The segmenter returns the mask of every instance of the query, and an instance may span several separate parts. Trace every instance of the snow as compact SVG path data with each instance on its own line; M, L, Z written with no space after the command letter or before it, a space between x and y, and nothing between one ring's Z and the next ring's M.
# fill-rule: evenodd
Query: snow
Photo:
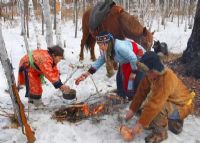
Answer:
M44 110L34 110L31 107L28 121L35 132L36 139L36 143L93 143L91 142L100 143L110 143L114 142L119 143L123 143L124 141L117 131L117 127L122 123L129 125L129 127L133 126L136 120L136 117L128 123L120 119L123 117L128 108L127 104L127 108L122 110L118 113L111 115L106 115L100 118L100 123L94 123L93 119L84 120L75 124L67 122L60 123L51 118L53 112L49 112L48 109ZM93 94L97 92L92 79L94 80L101 94L105 93L105 92L116 88L115 81L115 76L107 79L105 67L103 67L95 74L90 78L88 78L77 87L74 83L74 79L78 77L83 72L88 69L89 65L91 64L89 52L85 52L85 59L81 64L79 61L79 54L82 32L78 30L78 37L74 39L74 31L75 27L71 20L62 24L62 35L63 41L66 41L65 56L66 60L61 62L59 65L60 70L62 74L61 78L63 82L72 73L74 69L68 65L85 65L85 68L78 69L67 83L68 85L77 90L77 95L78 101L83 101ZM18 21L14 26L3 24L3 34L8 53L13 65L16 79L17 79L18 65L20 59L26 52L22 36L20 36L20 25ZM184 23L178 29L177 24L168 22L165 29L160 26L160 31L155 33L155 39L157 39L168 44L170 51L180 53L186 48L187 41L191 33L191 29L184 33ZM168 132L169 138L162 143L196 143L200 142L200 118L191 115L185 119L183 131L180 135L175 135L169 131ZM21 133L21 128L15 129L10 128L6 129L3 127L9 126L10 122L7 117L0 116L0 142L9 143L13 142L20 143L26 143L26 137ZM43 94L42 99L44 103L49 109L69 104L71 102L62 99L60 91L55 89L48 81L43 87ZM3 108L10 113L12 113L12 105L10 97L5 91L7 87L5 76L1 64L0 67L0 107ZM36 39L33 33L33 28L31 25L29 43L31 49L36 49ZM144 138L150 131L144 131L143 133L137 136L131 143L144 143ZM25 89L20 90L21 99L25 106L26 112L27 115L27 99L24 97ZM46 49L45 37L43 38L42 49ZM95 50L98 58L99 52L98 48L96 45ZM55 35L54 37L54 44L55 42ZM79 24L79 30L80 28L80 22Z

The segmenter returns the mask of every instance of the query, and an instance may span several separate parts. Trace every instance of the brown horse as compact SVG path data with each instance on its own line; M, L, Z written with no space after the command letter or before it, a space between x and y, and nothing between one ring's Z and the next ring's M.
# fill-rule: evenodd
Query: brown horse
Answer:
M81 42L80 59L81 60L85 59L84 58L83 51L85 45L87 49L90 49L91 58L94 62L96 59L94 51L95 41L96 43L95 37L99 32L104 31L111 32L114 36L115 38L120 39L129 38L134 40L139 44L145 48L146 50L150 50L153 43L153 33L149 32L146 28L147 27L143 27L135 17L130 15L126 12L124 11L122 7L115 5L113 5L110 11L95 31L91 32L90 33L89 24L89 20L90 14L92 9L88 9L83 15L82 20L82 31L83 33Z

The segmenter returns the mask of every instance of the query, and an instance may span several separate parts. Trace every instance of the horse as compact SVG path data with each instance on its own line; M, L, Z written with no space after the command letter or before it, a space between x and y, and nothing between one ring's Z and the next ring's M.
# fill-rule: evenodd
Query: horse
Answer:
M94 62L96 59L94 51L94 47L96 42L95 38L98 34L99 32L104 31L109 32L113 34L115 38L123 40L123 39L127 38L132 39L142 46L147 50L150 50L153 43L153 36L154 32L151 32L147 30L147 28L142 26L136 17L133 16L124 11L122 7L117 5L113 5L110 10L106 17L105 17L101 23L96 29L95 31L91 31L89 27L89 20L92 9L91 8L85 11L82 17L82 33L83 33L81 41L80 60L84 60L84 56L83 49L84 51L84 46L91 51L90 52L91 58Z

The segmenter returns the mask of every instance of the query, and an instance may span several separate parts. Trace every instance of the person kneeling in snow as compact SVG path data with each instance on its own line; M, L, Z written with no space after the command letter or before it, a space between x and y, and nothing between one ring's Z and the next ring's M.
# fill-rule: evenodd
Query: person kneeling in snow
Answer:
M117 63L119 63L119 67L117 75L117 94L122 97L131 100L135 92L140 81L144 75L145 74L137 70L136 62L138 61L138 58L142 56L145 51L142 47L133 41L126 39L127 40L122 40L114 39L113 35L111 33L105 32L100 32L98 36L96 36L96 40L98 45L99 45L101 55L88 71L84 73L79 77L76 79L75 83L78 85L80 81L82 81L86 79L90 74L94 74L104 63L110 62L109 59L116 62Z
M143 56L137 64L138 68L146 71L146 75L141 82L138 88L135 96L126 114L126 119L128 120L132 118L137 111L141 108L141 113L139 118L136 124L132 129L132 133L133 137L140 132L141 132L142 128L146 128L153 129L151 134L144 139L148 143L156 143L160 142L168 138L167 129L178 135L182 130L184 118L186 118L193 110L193 99L194 95L192 95L188 89L176 75L171 69L164 67L159 58L154 52L148 51Z
M29 97L29 102L35 104L33 105L38 106L42 104L41 98L42 94L42 84L44 81L44 76L53 84L55 88L59 88L63 93L69 93L70 91L70 87L66 85L65 85L61 82L59 72L56 66L58 62L60 62L64 57L63 55L64 51L61 47L56 45L56 46L51 47L46 50L35 50L26 55L21 58L19 66L18 83L18 88L19 90L21 85L25 85L26 87L26 97Z

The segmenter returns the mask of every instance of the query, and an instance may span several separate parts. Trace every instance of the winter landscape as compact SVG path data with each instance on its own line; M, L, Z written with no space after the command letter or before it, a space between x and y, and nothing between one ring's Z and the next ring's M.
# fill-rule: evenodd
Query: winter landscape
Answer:
M59 122L52 118L54 111L64 105L66 106L74 101L72 101L63 99L61 91L55 89L51 83L47 79L46 82L43 86L43 91L42 100L45 106L46 107L37 109L31 104L28 112L28 100L25 96L26 89L24 88L19 92L20 98L24 105L25 113L28 117L27 121L35 133L36 143L114 143L121 143L125 142L119 133L118 128L121 124L125 124L130 127L134 125L138 117L134 117L131 121L126 122L124 119L125 114L128 109L130 102L118 112L110 113L110 114L98 117L98 119L90 118L74 123L66 122L68 121ZM60 62L58 66L60 70L61 78L63 82L70 77L66 84L70 86L71 88L76 89L77 95L77 102L85 101L89 97L98 98L97 90L100 94L100 96L105 96L107 92L116 89L116 74L109 79L106 75L106 70L105 66L98 70L97 73L86 79L85 81L81 82L79 86L75 85L75 79L84 71L88 70L88 69L92 63L89 52L84 51L85 57L84 61L80 62L79 60L80 46L82 36L81 25L81 15L78 20L77 37L74 36L75 30L75 25L72 20L63 21L60 23L61 29L61 36L66 46L64 50L65 59ZM9 117L2 116L6 113L13 114L13 107L11 99L7 91L8 87L3 67L0 63L0 139L0 143L23 143L27 142L26 137L22 132L20 127L13 129ZM174 18L174 22L166 21L164 26L160 24L159 29L155 17L151 27L151 31L155 30L154 39L167 43L170 52L181 54L186 49L188 40L191 34L192 29L185 30L185 23L181 23L177 27L178 19ZM20 57L26 54L26 50L23 36L21 36L21 26L20 15L11 21L3 21L3 17L1 20L1 25L2 33L8 55L14 69L15 79L17 80ZM190 115L185 119L182 134L176 135L169 131L168 132L168 139L162 143L200 143L200 118L195 115ZM29 35L28 42L30 50L36 49L37 45L37 41L34 26L39 27L39 31L41 31L41 23L37 21L36 23L30 21L29 28ZM145 131L133 139L132 143L144 143L144 137L148 136L149 131ZM45 35L40 35L41 49L47 49ZM95 52L97 57L100 55L99 48L96 44L95 47ZM53 43L56 44L56 36L54 30ZM77 65L81 68L76 69Z

